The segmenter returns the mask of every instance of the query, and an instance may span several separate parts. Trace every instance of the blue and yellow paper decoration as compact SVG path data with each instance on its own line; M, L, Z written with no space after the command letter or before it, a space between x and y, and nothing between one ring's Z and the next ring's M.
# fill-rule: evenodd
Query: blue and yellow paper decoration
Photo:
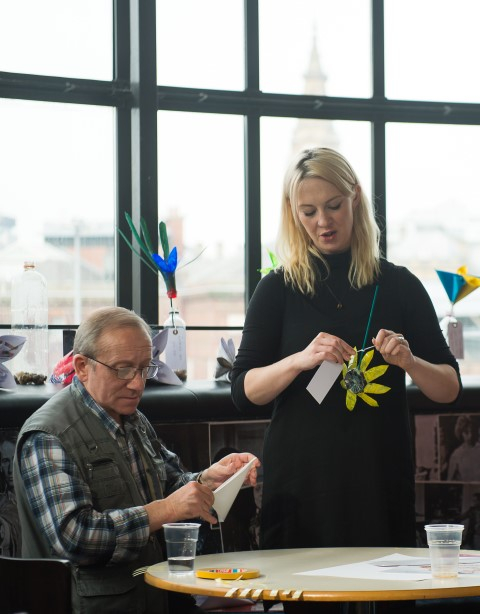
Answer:
M454 356L458 359L464 359L464 354L463 326L462 322L457 320L453 315L453 308L456 303L467 296L480 286L480 277L467 274L467 266L462 266L455 273L437 270L436 271L451 303L451 309L450 314L445 316L440 323L441 330Z
M467 274L467 266L462 266L455 273L437 270L436 271L445 290L452 304L453 305L470 294L472 292L480 286L480 277Z

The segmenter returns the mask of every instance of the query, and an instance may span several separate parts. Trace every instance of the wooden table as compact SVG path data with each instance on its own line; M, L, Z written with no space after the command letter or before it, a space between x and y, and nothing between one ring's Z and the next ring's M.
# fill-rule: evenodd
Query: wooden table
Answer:
M381 601L439 599L480 596L480 574L462 574L457 578L437 580L433 579L413 581L385 579L380 580L318 576L295 575L301 572L375 559L396 553L418 557L429 557L428 549L406 548L311 548L236 552L197 556L194 568L259 568L260 577L249 580L213 580L197 578L193 573L183 575L169 574L167 561L149 567L145 575L145 581L149 584L162 589L190 594L278 601L297 600L353 603L355 612L370 614L375 613L375 603ZM469 551L479 556L480 552Z

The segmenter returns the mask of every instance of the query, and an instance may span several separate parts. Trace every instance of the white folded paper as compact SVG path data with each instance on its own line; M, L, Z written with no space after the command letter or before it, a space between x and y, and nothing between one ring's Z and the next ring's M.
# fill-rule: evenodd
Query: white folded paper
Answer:
M241 488L246 477L252 466L257 459L253 458L245 465L229 478L214 491L215 500L212 508L216 511L220 523L224 521L237 495Z
M158 368L156 376L152 379L160 383L172 385L182 385L182 382L170 367L160 360L159 357L165 349L168 338L168 329L163 329L152 338L152 364L155 364Z
M231 370L232 370L235 358L235 346L232 338L225 340L222 336L217 355L217 360L215 372L215 379L218 381L224 381L231 382Z
M14 377L4 364L7 361L15 357L22 348L26 340L26 337L17 335L6 335L0 337L0 388L7 389L11 389L16 388L16 383Z

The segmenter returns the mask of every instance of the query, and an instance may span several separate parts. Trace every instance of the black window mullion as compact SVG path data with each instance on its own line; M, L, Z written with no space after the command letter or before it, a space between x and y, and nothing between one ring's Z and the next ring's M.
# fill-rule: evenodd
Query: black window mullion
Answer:
M387 239L386 216L386 168L385 155L386 151L385 138L385 122L378 120L373 122L372 127L372 187L376 219L381 231L380 247L383 256L387 256Z
M245 143L245 250L244 258L245 266L245 302L248 303L260 278L259 270L261 266L261 227L260 164L260 118L258 113L251 110L246 112L244 137ZM259 84L259 25L258 0L244 0L245 46L245 91L256 96L260 95Z
M141 217L145 220L154 248L158 250L158 211L157 122L156 51L156 0L130 0L130 58L131 84L133 99L133 107L131 112L132 192L132 219L138 229ZM132 298L132 306L134 310L152 324L158 323L158 277L137 258L132 256L132 274L131 278Z
M382 254L386 256L387 244L386 211L386 167L385 156L386 152L385 131L386 124L381 113L377 113L372 124L372 178L373 196L375 204L376 218L381 230L381 238L380 245ZM373 101L377 103L380 108L386 108L385 87L385 70L384 11L384 0L372 0L372 53Z
M371 0L372 20L372 59L373 81L373 98L385 101L385 64L384 23L384 0Z
M246 277L245 284L245 298L247 305L260 279L261 257L261 218L260 169L260 120L258 115L249 114L245 120L245 182L246 186L245 193L246 200L245 221L245 273Z
M132 215L132 193L131 170L132 166L131 147L131 109L127 107L116 108L116 179L116 193L115 226L121 228L126 235L130 234L125 218L125 211ZM113 0L113 30L114 44L113 67L114 83L130 83L130 19L129 4L123 0ZM114 230L115 258L115 304L129 309L133 309L132 285L121 281L132 278L132 255L130 249Z

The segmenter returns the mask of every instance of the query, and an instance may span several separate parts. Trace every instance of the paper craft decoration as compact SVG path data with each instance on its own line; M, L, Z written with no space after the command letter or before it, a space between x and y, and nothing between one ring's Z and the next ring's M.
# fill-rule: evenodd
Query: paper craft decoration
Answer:
M175 276L175 272L177 267L177 250L175 246L170 252L170 248L165 224L162 220L158 226L158 235L163 253L163 258L154 251L154 245L151 239L145 220L141 217L139 230L136 228L130 215L125 212L125 217L135 239L141 251L137 250L123 232L118 228L119 233L131 249L140 259L150 269L155 273L160 273L164 280L166 287L168 298L172 301L177 295Z
M463 299L480 286L480 277L467 274L467 266L462 266L454 273L438 270L436 271L445 290L452 304L452 308L453 310L453 305Z
M231 373L235 357L235 346L232 338L225 340L222 336L217 355L217 360L215 372L215 379L218 381L222 381L231 382Z
M228 479L213 492L215 499L212 507L216 511L219 521L223 522L226 518L236 497L242 486L246 476L257 459L253 458L245 465Z
M459 360L464 358L463 324L453 316L454 305L479 287L480 287L480 277L467 274L467 266L463 266L458 269L456 273L438 270L436 271L451 303L451 311L441 320L440 325L446 341L455 357Z
M50 377L50 382L56 384L61 384L65 386L71 383L73 379L75 372L73 365L73 350L71 350L56 364Z
M152 364L155 364L158 368L156 376L149 381L155 381L159 383L173 385L182 385L182 381L180 379L169 366L159 359L160 355L164 352L168 339L168 329L163 329L152 338Z
M4 363L15 357L22 348L26 340L26 337L17 335L6 335L4 336L0 336L0 388L7 389L12 389L16 388L16 383L14 377Z

